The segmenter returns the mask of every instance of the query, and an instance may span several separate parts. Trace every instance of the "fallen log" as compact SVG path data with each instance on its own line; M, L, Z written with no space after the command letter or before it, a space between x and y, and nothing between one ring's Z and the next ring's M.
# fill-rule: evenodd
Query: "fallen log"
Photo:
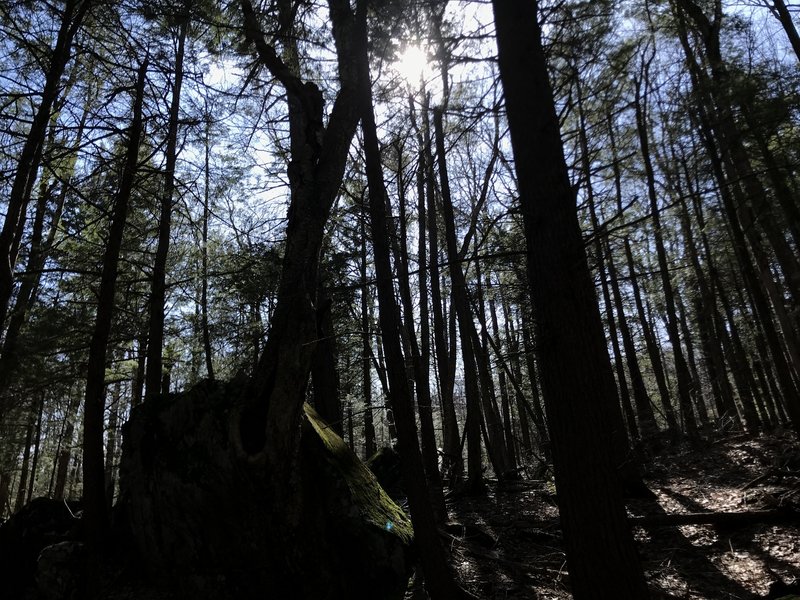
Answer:
M710 512L650 515L629 518L630 525L645 527L663 527L707 524L711 525L732 526L748 525L759 523L783 523L800 522L800 512L793 507L788 506L767 510L760 510L741 512Z

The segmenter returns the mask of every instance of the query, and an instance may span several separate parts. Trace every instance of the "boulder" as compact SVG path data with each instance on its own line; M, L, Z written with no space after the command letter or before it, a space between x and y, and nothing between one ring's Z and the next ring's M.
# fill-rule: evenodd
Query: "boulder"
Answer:
M78 600L85 597L85 580L83 576L85 572L86 556L84 545L80 542L70 541L65 541L45 547L41 552L37 561L36 586L39 600Z
M37 569L37 561L43 549L57 543L77 540L80 534L79 503L43 498L35 498L0 526L0 581L2 581L3 598L23 598L32 587Z
M269 474L262 464L242 458L231 438L241 396L241 385L206 382L183 394L155 398L136 408L125 428L120 478L121 505L143 562L151 574L176 586L181 596L203 599L293 598L398 600L403 597L412 565L410 520L390 499L367 468L332 429L328 427L310 406L305 407L298 461L298 497L302 506L300 524L288 531L279 524L285 507L276 502Z

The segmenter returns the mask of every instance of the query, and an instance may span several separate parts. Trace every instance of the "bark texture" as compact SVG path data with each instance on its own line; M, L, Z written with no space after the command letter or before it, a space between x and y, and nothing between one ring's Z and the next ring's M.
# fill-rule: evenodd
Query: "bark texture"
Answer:
M648 598L647 588L625 514L619 482L612 460L613 435L603 403L616 402L613 378L593 284L591 280L561 142L556 111L542 47L536 1L493 0L500 65L518 178L528 253L528 265L542 389L550 429L562 527L572 590L574 598Z

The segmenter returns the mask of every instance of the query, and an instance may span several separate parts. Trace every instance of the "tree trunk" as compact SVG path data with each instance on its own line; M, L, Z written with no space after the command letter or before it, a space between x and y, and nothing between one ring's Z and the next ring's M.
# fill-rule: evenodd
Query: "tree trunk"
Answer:
M460 436L454 403L454 379L451 375L451 363L455 362L456 348L447 344L447 322L445 318L441 289L441 277L439 263L439 236L435 196L435 179L430 124L428 116L428 99L425 95L423 102L423 131L418 140L420 147L420 171L425 183L424 195L419 199L420 229L427 233L428 241L428 261L431 301L431 310L433 317L433 336L436 366L438 373L438 386L443 418L443 461L442 470L452 486L462 480L464 468ZM480 462L480 450L473 452L470 469L474 470L476 462ZM424 248L420 254L420 261L425 254ZM475 428L470 432L474 440ZM417 189L422 191L420 182Z
M337 366L337 356L336 339L333 324L331 306L332 302L321 282L317 294L320 306L317 315L318 341L312 361L312 381L313 401L315 408L320 415L339 436L343 436L343 426L341 406L339 392L339 376Z
M406 196L402 147L397 147L397 180L400 230L390 232L395 263L397 271L403 319L402 331L410 352L416 393L421 436L422 452L430 498L438 523L445 523L447 514L438 464L437 446L434 427L427 355L424 360L416 334L414 324L414 311L411 293L409 270L409 261L407 249L408 238L406 230ZM391 212L387 197L386 215L391 219ZM426 325L423 333L429 333Z
M656 250L667 317L667 330L675 364L678 392L678 399L685 428L690 440L696 440L698 436L697 426L691 400L691 378L681 344L673 289L669 274L669 266L664 245L655 178L649 147L647 120L647 88L641 93L642 83L648 86L646 67L644 73L645 82L635 79L636 94L634 104L641 155L644 162Z
M468 425L477 426L485 417L488 437L487 449L496 477L501 480L505 475L508 467L503 436L502 423L490 404L491 400L486 393L481 393L478 371L479 349L476 345L476 334L472 311L469 304L467 284L457 247L454 213L448 178L441 111L435 107L433 114L437 161L441 188L442 211L446 234L446 242L450 276L452 281L452 297L460 334L464 375ZM473 459L469 476L469 487L477 491L482 487L481 476L473 471L477 468L477 460ZM468 436L468 450L471 438L473 441L473 458L476 438Z
M43 433L42 429L45 401L45 395L42 393L37 412L36 431L34 443L34 450L31 464L29 482L27 492L27 502L30 502L33 497L40 452L40 447Z
M27 487L30 465L30 449L32 442L36 420L32 408L29 416L27 429L24 443L23 460L21 467L16 499L14 507L14 512L18 512L24 505L26 501Z
M613 379L598 307L585 254L558 127L558 120L541 40L536 1L493 0L499 55L499 62L518 177L528 253L528 265L544 396L550 429L561 519L572 590L575 599L607 597L641 599L649 596L626 516L613 460L613 444L605 404L615 402Z
M653 372L659 392L659 397L668 432L674 437L678 434L678 428L664 369L659 349L648 321L643 302L630 241L626 236L624 242L626 257L628 265L628 271L638 317Z
M366 9L360 24L361 45L360 68L362 123L368 182L371 225L377 283L382 344L385 349L392 402L398 434L398 447L401 469L406 490L418 549L424 573L426 586L432 600L464 599L467 595L457 586L446 560L425 483L425 472L417 438L417 431L409 387L404 368L398 307L395 299L390 254L389 233L386 212L386 191L384 186L379 147L374 116L367 50L366 27ZM360 8L365 4L365 0L360 0Z
M57 459L55 482L53 490L53 498L61 500L65 498L70 461L73 449L75 424L78 417L77 413L80 406L81 397L70 389L70 397L67 412L65 416L66 424L63 434Z
M3 326L13 290L13 271L17 256L15 241L21 229L30 195L28 191L32 189L40 163L46 131L51 118L51 113L60 89L60 81L70 57L73 39L80 28L93 3L89 0L67 0L63 9L61 22L54 46L51 52L40 103L34 116L23 146L20 152L7 203L5 219L0 234L0 330Z
M87 379L84 408L83 475L84 516L88 543L92 555L99 560L108 525L108 513L106 504L103 448L106 356L114 309L114 300L123 233L126 225L129 201L134 187L138 166L140 141L143 128L142 109L148 64L146 60L138 70L132 120L129 130L123 170L111 210L111 219L103 261L96 316L87 365Z
M121 398L121 382L115 382L113 389L112 398L109 409L108 433L106 443L104 476L105 474L105 490L107 506L111 507L113 503L115 487L115 467L117 447L117 432Z
M211 151L210 142L210 134L211 116L208 108L206 105L204 149L204 186L201 249L201 298L200 302L201 312L201 325L203 346L207 377L210 380L214 380L214 372L211 341L208 314L208 231L210 215L210 155Z
M169 251L177 153L178 129L183 78L185 43L189 25L189 14L179 16L181 20L178 33L178 43L174 66L174 76L166 142L163 192L160 199L160 208L158 238L152 274L149 313L149 323L147 365L145 377L145 393L147 398L161 394L162 362L166 293L166 270Z
M800 36L795 26L791 15L784 0L771 0L774 10L771 11L778 20L783 28L799 62L800 60Z
M631 329L629 325L622 296L619 277L609 239L606 237L604 244L610 279L610 285L616 308L617 318L625 352L625 357L628 368L640 433L643 438L648 438L659 432L649 394L645 386ZM609 113L607 119L608 131L613 160L612 165L616 203L618 212L623 213L622 179L617 150L612 117ZM632 278L632 284L637 285L635 279Z
M372 456L376 450L374 422L372 389L371 358L372 354L371 341L371 321L369 307L371 300L367 287L367 245L366 224L367 214L361 214L361 280L362 286L360 291L361 307L362 363L362 394L364 405L363 421L364 425L364 456L365 460Z
M252 380L245 394L248 407L242 412L237 443L250 459L265 461L274 480L275 504L288 507L281 526L287 533L298 520L302 505L294 480L305 393L317 336L316 296L319 259L326 225L343 176L348 152L358 121L356 64L354 56L353 19L350 3L343 0L329 0L330 17L337 56L341 85L325 127L324 122L324 99L316 84L305 81L282 60L267 42L250 0L241 0L247 40L254 45L259 60L285 89L288 107L291 160L287 170L291 194L281 275L269 332ZM292 31L291 26L283 32L290 39Z

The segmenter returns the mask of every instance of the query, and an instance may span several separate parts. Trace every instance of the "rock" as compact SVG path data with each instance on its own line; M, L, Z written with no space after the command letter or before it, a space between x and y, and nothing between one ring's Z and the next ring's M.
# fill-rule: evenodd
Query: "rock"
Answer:
M376 451L367 461L367 465L374 475L381 486L389 495L393 500L398 501L405 499L405 495L402 477L400 471L400 457L396 450L390 447L383 447Z
M60 542L77 540L80 532L79 509L78 503L42 498L35 498L0 526L0 577L4 598L24 598L27 589L33 586L38 557L44 548Z
M70 541L65 541L45 547L41 552L38 559L36 577L36 585L40 600L77 600L84 597L85 550L82 543Z
M183 394L153 399L136 408L125 428L120 478L121 500L143 564L161 581L173 582L182 596L197 599L301 598L338 599L362 598L394 600L403 597L411 567L410 545L412 536L410 521L379 486L371 472L311 408L306 406L301 439L298 483L301 501L301 523L291 532L280 525L283 506L275 505L275 495L264 467L241 458L229 436L241 390L238 384L205 383Z

